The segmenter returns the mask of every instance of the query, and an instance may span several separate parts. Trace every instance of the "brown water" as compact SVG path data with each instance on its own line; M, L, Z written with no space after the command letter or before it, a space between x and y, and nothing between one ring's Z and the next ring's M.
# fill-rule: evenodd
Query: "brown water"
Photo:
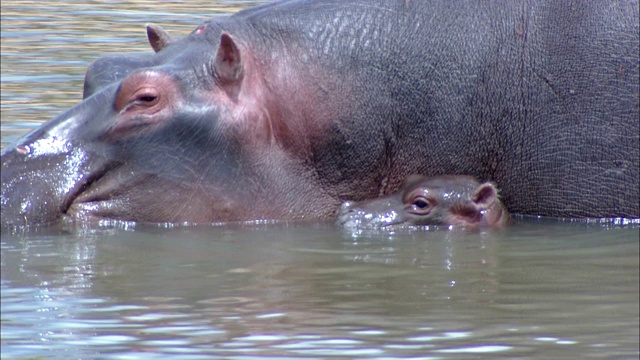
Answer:
M531 358L540 359L637 359L639 355L640 250L638 225L620 226L528 220L503 230L477 233L451 231L347 232L328 224L253 224L169 229L151 226L139 226L70 231L51 229L29 234L1 234L1 358L92 359L214 359L323 359L327 358L420 359ZM69 1L57 3L2 1L2 147L81 99L83 73L90 62L103 55L129 51L149 51L145 39L144 23L156 22L176 35L187 34L209 16L236 10L250 2Z

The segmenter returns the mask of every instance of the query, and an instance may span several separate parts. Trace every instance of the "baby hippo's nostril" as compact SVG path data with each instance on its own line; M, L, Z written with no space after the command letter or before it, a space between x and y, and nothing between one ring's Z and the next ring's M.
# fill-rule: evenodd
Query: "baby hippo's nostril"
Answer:
M346 201L340 206L339 213L341 214L348 213L346 212L351 212L355 211L353 208L355 202L351 201Z

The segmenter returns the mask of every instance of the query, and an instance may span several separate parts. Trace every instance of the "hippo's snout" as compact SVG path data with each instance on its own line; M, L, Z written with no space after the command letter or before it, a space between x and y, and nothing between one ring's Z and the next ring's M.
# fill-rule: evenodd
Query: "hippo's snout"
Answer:
M65 201L64 193L67 186L59 181L70 173L67 168L71 154L63 148L58 153L41 154L43 148L33 144L29 145L20 145L3 153L1 178L2 188L0 198L1 208L2 228L26 226L33 223L42 224L48 224L57 220L62 214Z
M338 211L338 212L342 217L342 215L346 215L352 213L356 212L355 211L354 207L355 203L354 201L345 201L340 207Z
M362 221L358 212L356 208L354 208L355 202L351 201L345 201L338 210L337 215L337 224L344 227L351 228L359 227Z
M14 146L4 149L0 157L3 170L0 174L1 188L0 198L1 210L1 225L3 229L36 225L49 225L61 219L77 195L83 191L95 178L100 176L108 162L104 156L96 154L105 153L98 144L92 146L91 151L87 151L86 143L77 139L72 139L68 131L69 124L80 121L76 111L61 115L60 121L55 121L27 135Z
M338 211L337 224L345 228L374 229L397 224L402 222L400 214L395 208L384 199L377 199L372 201L360 203L352 201L345 201L340 207Z

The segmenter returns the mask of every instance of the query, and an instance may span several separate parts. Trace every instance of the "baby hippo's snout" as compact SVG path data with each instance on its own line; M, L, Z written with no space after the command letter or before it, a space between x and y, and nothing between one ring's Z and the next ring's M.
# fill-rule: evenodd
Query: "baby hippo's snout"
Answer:
M338 224L347 228L378 228L403 223L404 221L401 213L397 211L398 207L393 198L388 198L383 198L361 202L346 201L341 206L338 213Z

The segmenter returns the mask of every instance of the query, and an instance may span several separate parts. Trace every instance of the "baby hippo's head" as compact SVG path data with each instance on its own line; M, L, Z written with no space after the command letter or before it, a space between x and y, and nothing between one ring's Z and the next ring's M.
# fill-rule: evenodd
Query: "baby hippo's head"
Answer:
M426 177L419 175L413 175L408 177L399 191L386 197L358 202L347 201L341 206L338 216L338 224L350 228L379 228L394 225L447 225L451 227L471 228L488 227L500 227L506 224L509 218L508 214L498 197L498 191L492 183L480 183L474 178L470 176L454 175L447 175L432 177Z

